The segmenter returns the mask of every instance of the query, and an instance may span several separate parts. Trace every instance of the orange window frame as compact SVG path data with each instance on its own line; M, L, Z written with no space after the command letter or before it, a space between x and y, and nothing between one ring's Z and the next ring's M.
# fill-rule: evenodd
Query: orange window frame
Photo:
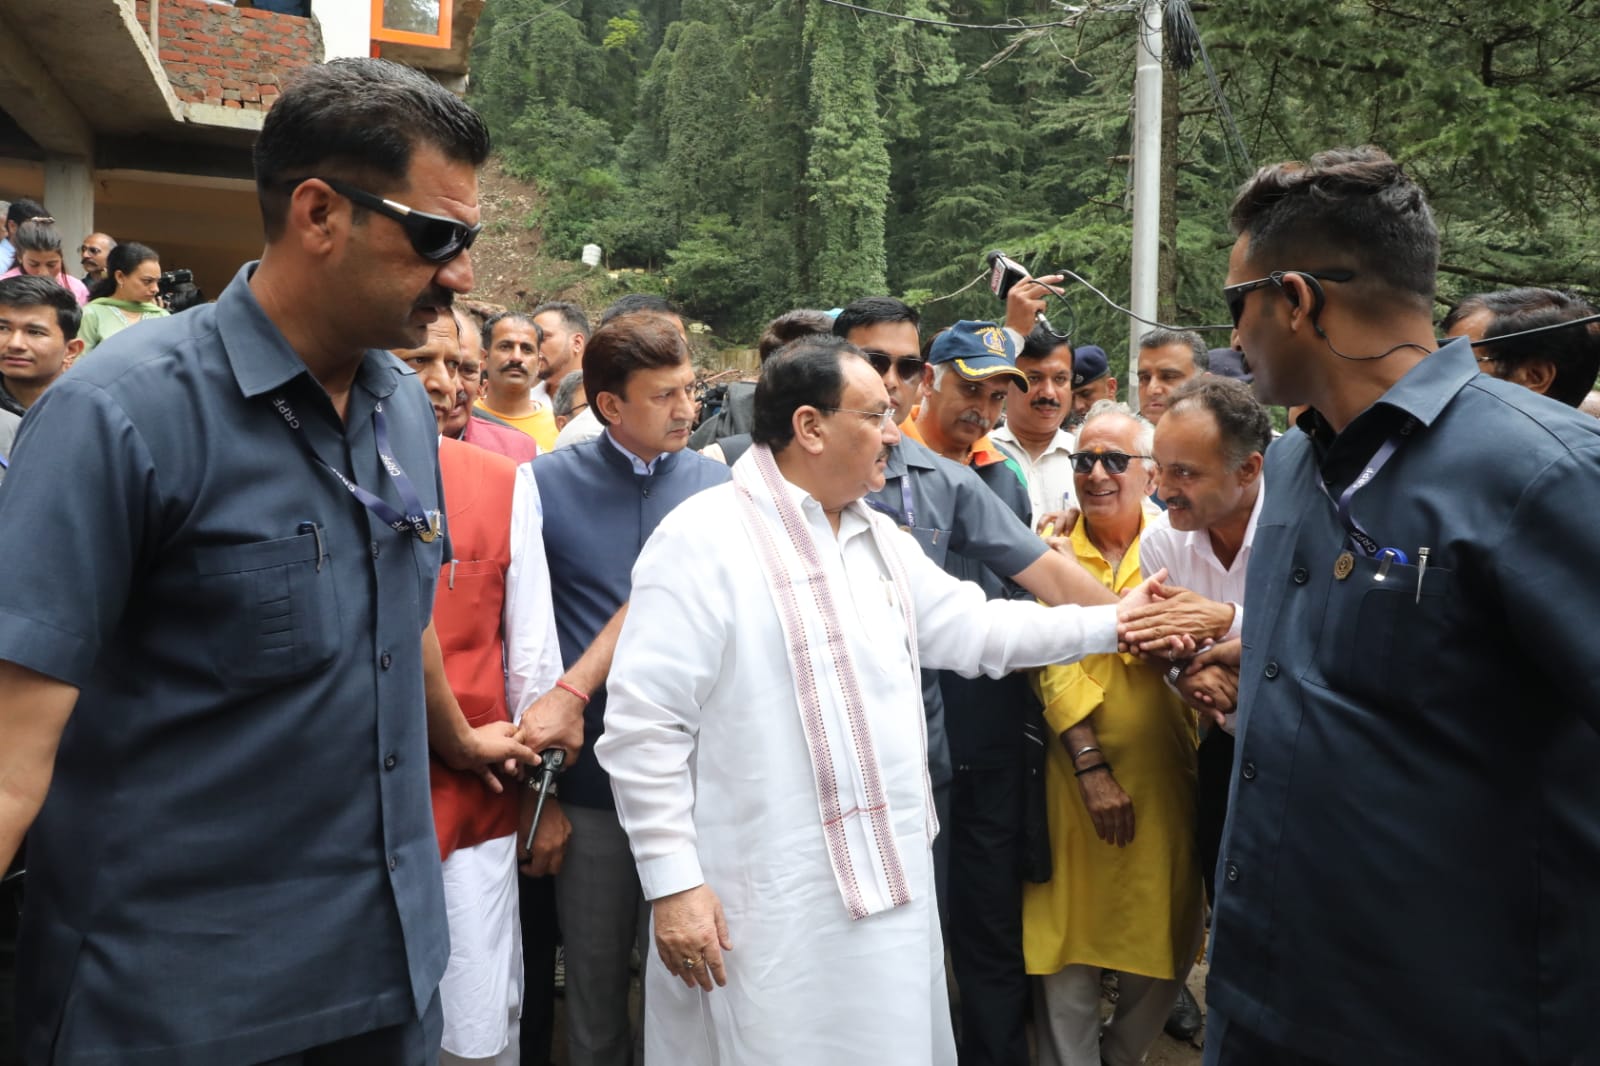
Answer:
M384 0L372 0L372 40L377 41L444 49L451 48L453 0L440 0L440 11L438 33L428 34L389 29L383 24L384 10Z

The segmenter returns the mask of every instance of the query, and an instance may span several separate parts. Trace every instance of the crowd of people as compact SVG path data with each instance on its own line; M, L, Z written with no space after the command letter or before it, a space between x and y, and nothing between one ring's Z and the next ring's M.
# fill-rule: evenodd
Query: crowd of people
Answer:
M1598 663L1587 634L1589 499L1600 495L1600 423L1583 412L1600 368L1600 323L1585 300L1545 288L1482 293L1433 322L1438 240L1423 192L1379 149L1346 149L1262 169L1238 194L1225 284L1233 346L1210 350L1196 331L1149 329L1123 404L1104 349L1054 334L1040 316L1059 276L1014 284L1000 318L925 331L916 308L876 293L779 315L762 338L760 374L703 410L683 319L660 297L627 295L595 318L570 301L483 314L467 309L487 131L469 107L425 77L383 60L341 60L304 72L269 112L254 152L266 247L213 302L171 316L156 302L160 257L147 245L90 234L74 279L43 206L11 204L0 287L0 537L28 552L0 586L0 861L24 876L14 1053L25 1063L528 1064L1132 1065L1167 1031L1191 1038L1202 1022L1186 981L1209 938L1205 1061L1225 1065L1595 1062L1600 858ZM564 976L565 1049L552 1047L558 951ZM1267 405L1292 408L1280 436Z

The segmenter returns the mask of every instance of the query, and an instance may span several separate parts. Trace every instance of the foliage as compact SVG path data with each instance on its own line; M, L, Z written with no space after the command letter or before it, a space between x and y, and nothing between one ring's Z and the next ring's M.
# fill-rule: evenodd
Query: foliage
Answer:
M894 291L922 302L929 326L1002 311L982 284L941 300L978 276L986 250L1000 246L1038 271L1067 266L1125 305L1129 287L1131 98L1137 30L1132 13L1094 4L1078 25L1034 32L946 31L805 0L489 0L474 49L472 100L486 115L508 166L543 186L546 247L569 256L590 239L604 245L611 265L666 270L673 296L729 337L753 341L766 317L793 306L835 306L861 294ZM1251 162L1305 157L1330 145L1378 142L1402 160L1428 191L1444 237L1443 297L1520 282L1600 290L1600 259L1591 232L1600 164L1600 0L1511 0L1479 6L1448 0L1233 0L1200 8L1198 25ZM1226 321L1218 290L1232 238L1226 227L1227 202L1247 171L1202 70L1169 70L1162 317L1184 323ZM1062 7L1034 0L880 0L894 13L989 25L1061 19ZM1130 324L1076 284L1051 320L1124 361Z

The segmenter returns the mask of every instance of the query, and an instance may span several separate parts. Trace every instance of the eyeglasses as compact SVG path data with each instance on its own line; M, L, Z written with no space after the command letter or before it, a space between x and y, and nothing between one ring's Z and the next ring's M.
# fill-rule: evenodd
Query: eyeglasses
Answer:
M78 252L81 256L96 254L103 254L108 250L91 245L86 244L79 247Z
M874 351L866 351L865 355L873 369L882 377L893 365L901 381L910 381L921 377L926 361L918 356L891 357L885 353Z
M1134 459L1148 460L1153 457L1146 455L1131 455L1117 451L1093 452L1084 451L1072 453L1070 457L1075 473L1081 475L1091 474L1097 462L1101 463L1109 475L1120 475L1126 472L1130 462Z
M853 413L863 416L865 420L878 422L880 430L886 429L895 424L894 420L896 411L892 406L882 411L871 411L833 407L822 409L834 413Z
M382 198L337 179L322 177L318 179L352 202L398 222L404 230L412 247L420 257L430 262L442 264L450 261L471 247L482 228L481 224L470 226L456 219L422 212L395 201ZM314 176L288 180L284 183L293 189Z
M1273 272L1265 277L1224 287L1223 294L1232 315L1234 327L1238 327L1243 313L1247 295L1253 291L1270 286L1281 288L1284 276L1291 273L1310 278L1336 282L1346 282L1355 278L1355 272L1347 270L1323 271L1284 270Z

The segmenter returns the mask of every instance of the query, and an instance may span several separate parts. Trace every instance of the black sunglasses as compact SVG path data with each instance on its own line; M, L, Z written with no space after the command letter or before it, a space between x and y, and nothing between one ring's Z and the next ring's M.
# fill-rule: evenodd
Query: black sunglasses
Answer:
M458 220L417 210L395 201L379 197L338 179L319 177L329 187L352 202L398 222L404 230L414 251L425 260L440 264L447 263L471 247L482 228L481 224L470 226ZM315 176L290 179L283 183L293 188Z
M1134 456L1117 451L1094 452L1082 451L1073 453L1069 457L1072 461L1074 472L1081 475L1090 475L1097 461L1102 463L1108 474L1117 475L1124 474L1133 458L1146 459L1152 458L1147 455Z
M1284 276L1293 273L1307 278L1346 283L1355 277L1355 272L1347 270L1321 271L1283 270L1273 272L1265 277L1224 287L1223 294L1230 310L1234 326L1238 327L1243 314L1246 298L1250 292L1270 286L1281 288ZM1320 313L1322 302L1321 287L1317 287L1316 304L1313 310L1313 319Z
M892 364L895 368L901 381L909 381L919 378L927 361L918 356L892 357L884 353L875 351L866 351L865 355L873 369L881 376L887 373Z

